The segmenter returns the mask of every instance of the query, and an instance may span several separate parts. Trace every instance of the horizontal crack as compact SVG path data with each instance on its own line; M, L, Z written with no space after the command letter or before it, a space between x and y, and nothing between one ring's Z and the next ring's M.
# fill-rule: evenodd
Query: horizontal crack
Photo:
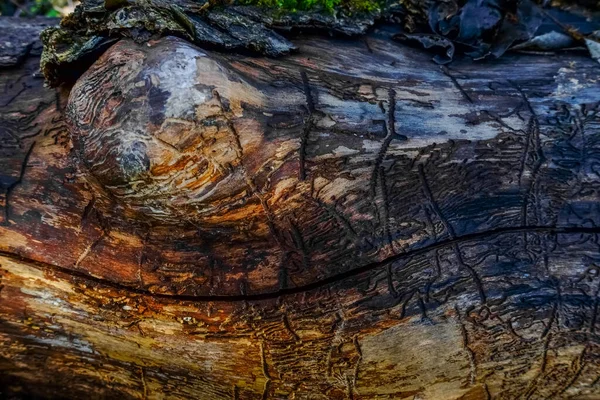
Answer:
M16 254L0 250L0 256L21 262L32 264L43 269L48 269L77 278L83 279L118 290L123 290L135 294L186 302L205 302L212 301L229 302L256 301L272 299L284 296L296 294L321 288L375 269L382 268L393 262L412 256L423 254L429 251L464 242L491 237L502 234L521 233L574 234L600 234L600 227L589 228L581 227L566 227L562 228L542 226L530 226L526 227L512 227L502 228L464 235L391 256L383 260L371 263L308 284L265 293L238 295L184 295L157 293L86 274L82 272L32 259Z

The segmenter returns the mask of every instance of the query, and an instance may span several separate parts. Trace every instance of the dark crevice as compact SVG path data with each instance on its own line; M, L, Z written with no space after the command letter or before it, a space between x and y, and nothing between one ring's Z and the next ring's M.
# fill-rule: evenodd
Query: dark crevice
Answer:
M56 265L35 260L5 251L0 251L1 256L20 262L32 264L40 268L68 275L74 278L82 279L114 289L127 291L133 294L143 295L178 301L197 302L219 301L230 302L256 301L273 299L283 296L292 295L322 288L349 278L380 268L387 267L389 263L395 262L407 257L411 257L449 246L456 246L463 242L487 238L502 234L521 233L537 233L554 235L563 234L600 234L600 227L570 227L528 226L526 227L507 227L464 235L432 244L427 246L391 256L383 260L375 262L304 285L288 288L283 288L273 292L254 294L226 295L183 295L159 293L153 293L147 290L134 287L89 275L82 271L78 271Z
M0 219L0 226L5 226L9 225L10 221L10 202L9 200L13 190L22 183L24 175L28 165L31 154L36 142L33 142L30 146L22 161L19 175L18 179L11 184L7 187L4 194L5 200L3 216Z

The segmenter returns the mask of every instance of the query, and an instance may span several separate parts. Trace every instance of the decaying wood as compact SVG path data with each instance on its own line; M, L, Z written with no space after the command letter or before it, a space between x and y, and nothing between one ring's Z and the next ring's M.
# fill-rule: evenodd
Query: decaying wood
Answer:
M546 57L511 55L489 64L459 62L440 69L426 55L391 41L392 31L384 27L358 41L306 36L293 41L300 53L275 60L208 52L169 36L140 46L124 39L107 51L72 88L45 89L36 73L38 60L32 56L20 67L1 71L0 150L2 205L0 236L0 380L3 394L53 397L249 399L497 399L597 398L600 394L600 341L596 332L600 281L600 98L597 63L573 53Z

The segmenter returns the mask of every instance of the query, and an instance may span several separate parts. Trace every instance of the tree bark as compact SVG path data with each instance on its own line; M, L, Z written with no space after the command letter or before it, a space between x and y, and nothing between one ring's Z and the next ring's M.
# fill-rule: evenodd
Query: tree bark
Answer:
M429 55L392 41L393 29L384 25L360 40L310 36L295 38L299 53L274 60L204 51L170 36L141 45L124 39L109 49L71 88L44 89L35 52L0 74L0 186L2 190L0 219L0 393L8 397L81 398L322 399L497 399L597 398L600 394L600 341L596 333L600 276L600 93L597 89L599 64L575 52L546 56L511 54L491 63L454 62L449 68L432 64Z

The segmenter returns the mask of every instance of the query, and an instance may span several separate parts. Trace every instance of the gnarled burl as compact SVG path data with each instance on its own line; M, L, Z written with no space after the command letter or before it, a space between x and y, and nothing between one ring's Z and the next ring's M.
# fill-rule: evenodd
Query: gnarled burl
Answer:
M2 70L0 102L0 221L0 393L15 397L79 398L318 399L594 399L600 396L600 342L596 331L600 277L600 133L598 63L574 53L546 57L512 54L492 63L479 64L457 61L447 68L430 63L429 56L391 41L392 31L384 27L359 40L312 37L297 37L298 54L276 59L210 52L171 36L141 44L122 39L103 54L73 86L54 91L42 87L33 53L18 67Z

